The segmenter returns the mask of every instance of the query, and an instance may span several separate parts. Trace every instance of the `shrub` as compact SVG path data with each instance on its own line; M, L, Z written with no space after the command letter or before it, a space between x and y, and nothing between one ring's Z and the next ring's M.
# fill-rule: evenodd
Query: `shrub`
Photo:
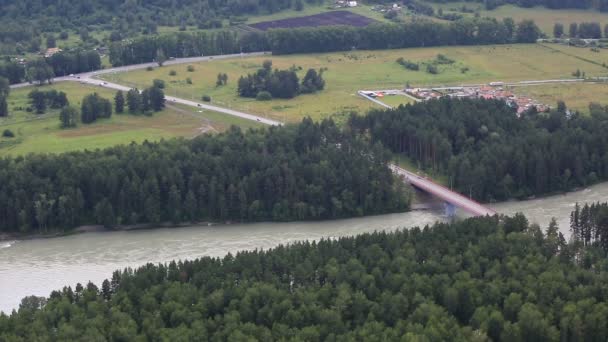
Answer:
M195 71L195 67L192 65L188 65L187 67L187 71L189 72L193 72Z
M435 65L431 64L427 64L426 71L431 74L435 74L434 75L439 73L438 69Z
M3 132L2 136L7 138L11 138L15 136L13 132L9 129L5 129Z
M148 71L152 71L155 69L151 66L149 66L145 69Z
M272 100L272 96L270 92L266 91L260 91L256 96L256 100L261 101L267 101Z
M186 77L186 83L188 84L192 84L192 79L188 77L187 79Z
M153 86L160 89L164 89L165 88L165 84L164 80L158 79L154 79L153 82Z
M438 54L436 58L436 63L439 64L453 64L455 61L449 58L442 54Z
M169 75L172 76L176 76L177 74L178 73L174 70L170 70Z
M202 97L202 101L206 102L210 102L211 101L211 97L208 95L203 95Z
M470 70L469 67L462 67L461 69L461 73L465 74L466 73Z
M417 63L412 62L401 57L397 59L397 63L401 65L407 69L410 70L414 71L418 71L419 69L419 64Z

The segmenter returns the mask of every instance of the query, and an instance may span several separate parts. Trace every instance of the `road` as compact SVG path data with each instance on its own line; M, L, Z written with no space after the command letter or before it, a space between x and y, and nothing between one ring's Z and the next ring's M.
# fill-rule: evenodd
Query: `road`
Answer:
M496 214L495 211L480 204L464 196L431 181L416 174L394 165L390 165L391 170L395 173L404 177L408 182L414 186L439 198L476 216L485 216L487 215L492 216Z
M393 172L406 178L411 184L444 200L476 216L496 215L495 211L431 181L423 178L413 173L392 164L389 166ZM130 87L93 78L98 75L119 72L124 72L146 68L150 66L157 66L157 63L143 63L145 64L132 65L107 69L65 77L59 77L54 79L55 82L69 81L98 86L118 90L127 91L132 88ZM268 125L282 125L283 123L251 114L233 110L204 103L170 96L166 96L166 101L175 104L181 104L217 112L259 122ZM240 54L216 56L199 57L178 59L167 61L164 65L172 65L233 58L257 56L268 54L261 51L261 53ZM10 86L13 88L19 88L33 85L28 83L23 83ZM359 92L359 94L375 102L378 101ZM381 103L379 103L389 108L391 107Z
M79 82L83 84L94 85L116 90L128 91L132 88L126 86L97 79L94 77L105 74L145 69L151 66L158 67L154 62L119 67L78 74L73 76L58 77L53 80L55 82ZM281 125L284 124L278 121L251 114L209 104L170 96L166 96L166 101L175 104L181 104L217 112L270 125ZM268 54L267 52L258 52L254 53L249 53L226 55L185 58L170 60L163 64L166 66L171 65L193 63L217 60L249 57L262 56ZM21 88L33 85L29 83L23 83L19 84L11 85L11 88Z

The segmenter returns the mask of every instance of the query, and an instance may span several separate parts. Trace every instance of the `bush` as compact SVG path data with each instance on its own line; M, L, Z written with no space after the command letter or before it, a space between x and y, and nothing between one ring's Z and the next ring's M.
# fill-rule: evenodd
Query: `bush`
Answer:
M188 77L187 79L186 77L186 83L191 85L192 83L192 79Z
M151 66L148 66L146 69L146 71L152 71L155 69Z
M67 40L69 37L69 35L67 31L62 31L59 36L60 39L63 40Z
M164 80L158 79L154 79L153 82L153 86L160 89L164 89L165 88L165 84Z
M192 65L188 65L187 67L187 71L190 72L194 72L195 70L194 66Z
M419 69L419 64L417 63L412 62L401 57L399 58L398 58L396 62L404 67L409 70L416 71L420 70Z
M3 132L2 136L8 138L13 138L15 136L13 132L9 129L5 129Z
M211 97L208 95L203 95L202 97L202 101L206 102L210 102L211 101Z
M438 69L435 65L431 64L428 64L426 68L426 71L431 74L435 74L434 75L439 73Z
M176 76L177 74L178 73L174 70L170 70L169 75L172 76Z
M272 96L270 92L266 91L260 91L256 96L256 100L261 101L267 101L272 100Z

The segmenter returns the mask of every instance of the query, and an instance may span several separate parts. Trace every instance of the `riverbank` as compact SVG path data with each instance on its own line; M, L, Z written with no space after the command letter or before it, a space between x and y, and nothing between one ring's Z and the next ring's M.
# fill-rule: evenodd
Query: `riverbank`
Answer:
M0 233L0 242L4 241L46 239L68 236L78 234L108 232L127 231L166 228L179 228L199 226L207 226L226 225L233 224L230 222L221 223L204 221L202 222L188 222L176 224L174 223L144 224L122 225L111 227L105 227L102 225L82 225L68 231L61 231L45 233L28 234L8 233Z

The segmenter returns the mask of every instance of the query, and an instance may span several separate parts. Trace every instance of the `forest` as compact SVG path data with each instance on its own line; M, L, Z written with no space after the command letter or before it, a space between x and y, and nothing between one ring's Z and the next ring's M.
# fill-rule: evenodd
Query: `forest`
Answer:
M470 100L440 99L387 110L375 110L364 116L352 115L348 123L353 131L363 134L373 142L380 142L392 151L406 156L423 169L447 176L449 186L462 193L482 201L504 200L513 198L522 199L532 196L565 191L586 186L608 178L608 108L597 105L590 105L591 115L567 111L565 103L560 103L548 113L538 113L533 110L524 113L521 118L516 115L515 109L503 101L489 100Z
M392 232L379 232L314 242L299 242L265 251L245 251L219 258L203 258L117 271L101 284L78 285L51 292L50 297L26 297L10 316L0 314L0 341L31 341L40 339L98 341L272 341L510 341L605 341L608 337L608 259L601 249L566 243L554 220L545 230L529 222L522 214L511 217L486 217Z
M383 148L345 137L331 120L317 123L305 118L300 125L253 130L243 132L236 126L218 135L203 135L190 140L180 139L115 147L103 150L73 152L57 155L32 154L24 157L6 157L0 160L0 225L0 231L27 234L66 231L80 225L96 224L111 227L119 225L200 222L318 220L368 215L408 210L411 195L409 187L393 177L387 166L390 154Z
M581 206L577 203L574 210L571 214L570 221L571 226L570 227L575 240L586 246L593 245L601 247L604 251L608 252L608 203L594 203Z

